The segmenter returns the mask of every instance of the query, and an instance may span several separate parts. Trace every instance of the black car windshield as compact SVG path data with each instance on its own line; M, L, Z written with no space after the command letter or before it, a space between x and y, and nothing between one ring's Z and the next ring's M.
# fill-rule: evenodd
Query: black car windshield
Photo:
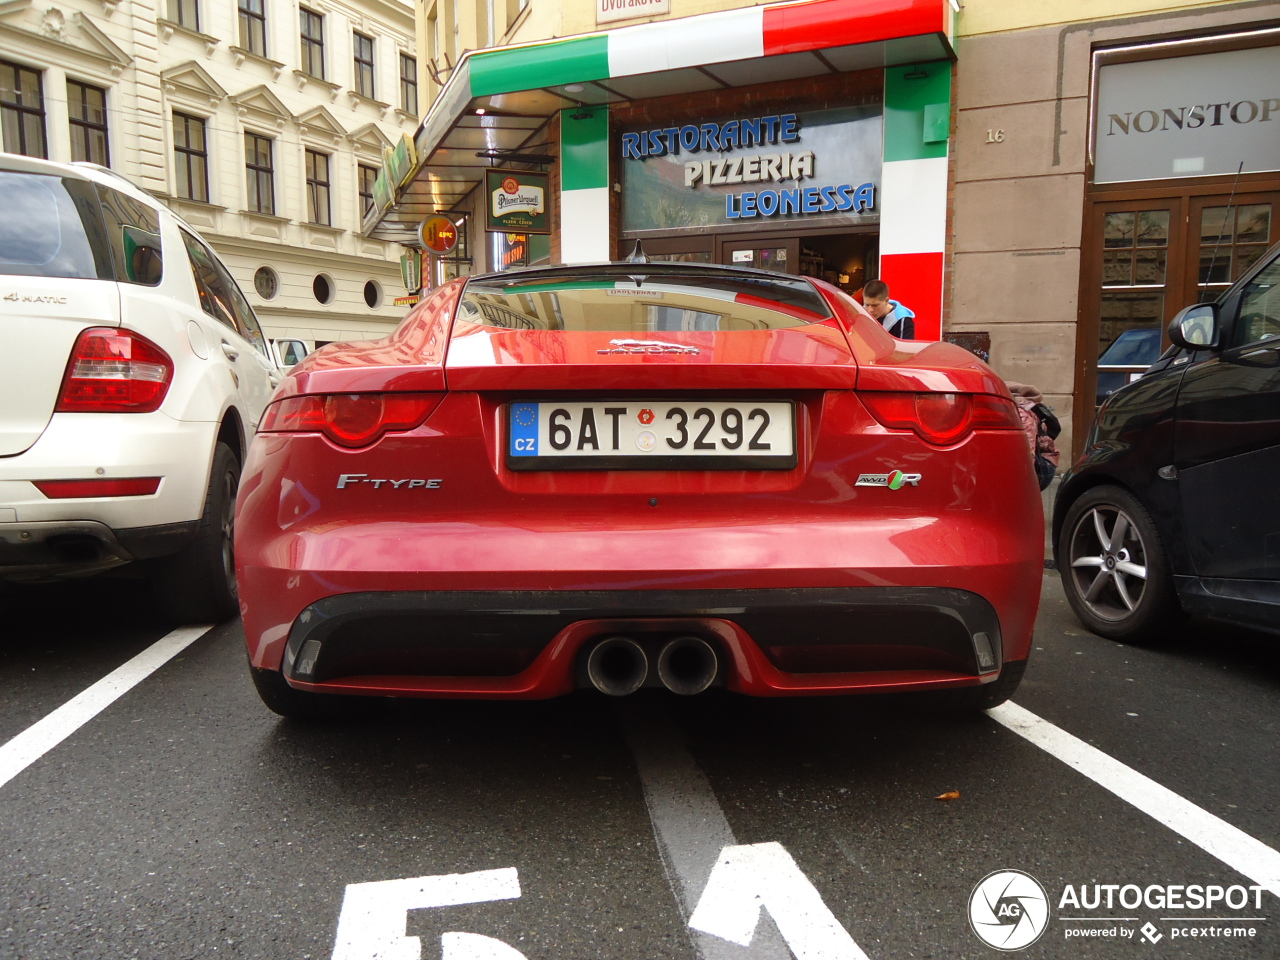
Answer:
M0 171L0 240L0 274L54 278L112 279L114 275L108 256L106 237L92 183L69 178Z
M803 326L832 316L822 296L807 281L713 273L657 273L645 276L638 266L634 275L568 274L478 278L468 283L459 307L458 320L499 328L646 334L655 332L761 330Z

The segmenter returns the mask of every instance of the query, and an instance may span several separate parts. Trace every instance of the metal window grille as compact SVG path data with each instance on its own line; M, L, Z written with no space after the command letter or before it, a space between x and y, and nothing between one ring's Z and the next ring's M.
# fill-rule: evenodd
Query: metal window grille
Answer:
M323 16L307 9L300 7L301 27L301 44L302 68L305 73L321 79L325 76L324 69Z
M274 174L271 138L249 133L245 134L248 189L248 210L259 213L274 214Z
M108 119L106 105L107 90L77 81L69 80L67 84L72 157L73 161L88 161L109 167Z
M372 38L366 36L359 33L354 33L354 65L356 85L356 89L359 94L371 99L375 99L374 66L374 46Z
M326 154L307 149L305 153L309 222L331 226L330 184L329 167L331 158Z
M181 198L209 203L208 157L206 135L206 125L203 119L175 112L173 118L175 159L176 193Z
M240 37L240 46L251 53L262 57L266 57L265 28L265 0L238 0Z
M13 63L0 61L0 124L4 151L47 159L47 146L41 72Z

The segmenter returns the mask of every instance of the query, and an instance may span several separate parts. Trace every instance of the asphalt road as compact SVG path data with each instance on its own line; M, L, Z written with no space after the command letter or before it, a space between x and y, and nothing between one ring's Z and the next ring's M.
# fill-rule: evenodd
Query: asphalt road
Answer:
M863 698L757 701L723 695L606 698L591 692L539 704L403 702L367 722L314 725L281 721L262 707L249 681L238 622L212 628L31 761L0 760L0 958L418 958L429 960L537 960L994 958L1000 954L973 931L970 911L989 936L1014 946L1036 925L1044 934L1014 955L1030 958L1274 958L1280 955L1280 772L1280 640L1199 622L1163 650L1123 647L1087 634L1069 614L1055 574L1047 572L1033 658L1012 710L961 718L924 714L914 702ZM23 743L33 725L168 634L139 583L104 581L29 590L0 597L0 742ZM1190 910L1193 888L1220 891L1221 900Z

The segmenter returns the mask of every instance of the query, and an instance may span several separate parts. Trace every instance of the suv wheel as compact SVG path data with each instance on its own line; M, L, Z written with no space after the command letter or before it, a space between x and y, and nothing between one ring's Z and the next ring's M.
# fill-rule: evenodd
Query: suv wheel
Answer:
M235 504L240 475L240 466L236 456L226 444L219 442L215 447L212 471L197 537L176 554L158 558L150 563L151 578L159 604L170 616L180 622L220 622L239 613L233 546Z
M1067 598L1080 621L1093 632L1116 641L1151 644L1165 641L1184 616L1177 597L1162 540L1145 507L1129 491L1107 484L1087 490L1068 508L1060 536L1059 569Z

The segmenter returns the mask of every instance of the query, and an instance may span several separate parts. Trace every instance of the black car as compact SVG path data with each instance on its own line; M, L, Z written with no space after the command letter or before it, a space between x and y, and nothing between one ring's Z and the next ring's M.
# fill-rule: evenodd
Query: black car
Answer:
M1099 357L1097 383L1096 404L1100 406L1109 396L1121 387L1139 378L1161 354L1161 331L1159 327L1149 328L1134 328L1123 331Z
M1170 322L1169 337L1174 345L1140 379L1112 393L1095 417L1082 458L1063 477L1055 503L1052 530L1055 556L1068 599L1080 620L1092 631L1115 640L1146 643L1160 642L1186 614L1196 614L1280 633L1280 248L1279 244L1214 303L1189 305Z

